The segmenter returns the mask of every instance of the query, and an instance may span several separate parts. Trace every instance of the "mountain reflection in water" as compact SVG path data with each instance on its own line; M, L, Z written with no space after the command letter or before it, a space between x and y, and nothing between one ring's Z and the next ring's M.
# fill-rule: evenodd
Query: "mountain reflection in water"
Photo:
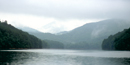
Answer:
M121 51L99 51L83 50L44 50L36 49L38 50L33 49L35 50L4 50L0 51L0 65L130 65L130 52L126 51L125 52Z

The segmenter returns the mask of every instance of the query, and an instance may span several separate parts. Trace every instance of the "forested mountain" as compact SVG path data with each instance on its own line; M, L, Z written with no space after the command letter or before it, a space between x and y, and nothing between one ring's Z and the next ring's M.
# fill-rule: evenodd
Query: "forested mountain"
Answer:
M60 39L64 39L62 40L65 41L72 43L70 44L74 43L72 44L77 44L77 42L84 42L82 41L88 42L86 43L90 46L88 47L92 49L97 49L101 48L101 45L102 41L110 35L114 34L120 31L122 31L122 30L130 27L130 21L128 21L117 19L107 19L109 20L98 21L100 22L86 24L73 30L66 34L62 35L61 35Z
M130 28L128 29L126 29L121 32L118 32L117 34L109 36L106 40L105 38L102 44L102 49L105 50L130 50Z
M39 48L45 48L47 45L47 44L45 41L44 43L39 39L32 35L30 35L26 32L24 32L16 28L9 24L7 24L7 21L3 22L0 21L0 49L24 49ZM46 45L46 46L42 46L45 45Z
M47 42L47 45L42 45L44 46L48 46L44 48L53 49L64 49L64 44L58 41L48 40L46 40L50 37L56 38L54 37L57 37L53 34L47 33L43 33L39 31L29 27L17 27L17 28L27 32L30 34L34 35L43 40L43 42ZM46 39L42 39L44 36L48 38ZM56 34L59 35L61 35L61 33Z
M109 19L105 20L93 23L88 23L82 26L70 31L65 33L61 35L56 35L48 33L41 33L37 32L39 33L30 32L30 34L32 34L43 40L46 39L50 40L59 41L63 43L64 43L65 47L65 48L78 49L101 49L102 41L110 35L112 35L120 31L122 31L122 30L130 27L130 21L128 21L120 19ZM86 46L88 48L83 48ZM84 42L85 42L85 44L81 43Z
M64 44L60 42L51 40L45 40L43 41L47 42L49 47L47 48L54 49L64 49Z

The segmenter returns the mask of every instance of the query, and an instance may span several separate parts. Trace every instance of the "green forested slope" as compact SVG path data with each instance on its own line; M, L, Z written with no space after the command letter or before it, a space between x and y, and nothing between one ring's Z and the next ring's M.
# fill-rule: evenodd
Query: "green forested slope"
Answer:
M105 50L130 50L130 28L128 29L126 29L121 32L118 32L117 34L109 36L108 38L103 41L102 45L102 49Z
M44 43L40 40L32 35L29 35L29 34L18 29L9 24L7 24L7 21L3 22L0 21L0 49L17 49L32 48L43 48L42 44L43 45L46 45L48 44L44 42ZM45 47L47 46L43 46Z

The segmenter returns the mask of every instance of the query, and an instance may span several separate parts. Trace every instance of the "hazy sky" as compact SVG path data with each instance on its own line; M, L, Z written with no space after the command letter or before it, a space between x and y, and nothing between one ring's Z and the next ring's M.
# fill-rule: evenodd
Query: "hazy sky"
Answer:
M0 0L0 19L3 20L7 20L8 22L9 23L16 26L27 26L38 30L44 32L49 32L54 33L62 31L68 31L80 26L86 23L94 22L99 21L104 19L115 18L130 18L130 0Z

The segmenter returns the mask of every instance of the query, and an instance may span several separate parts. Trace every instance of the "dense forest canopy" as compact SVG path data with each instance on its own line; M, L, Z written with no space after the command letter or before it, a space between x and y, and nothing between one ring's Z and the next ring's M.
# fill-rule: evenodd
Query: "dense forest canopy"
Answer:
M106 40L105 38L102 44L102 49L105 50L130 50L130 28L128 29L126 29L121 32L118 32L117 34L109 36Z
M0 21L0 49L21 49L30 48L28 49L35 48L43 48L47 47L47 43L45 42L43 42L39 39L34 36L29 34L26 32L24 32L16 28L10 24L7 23L7 21L3 22Z

